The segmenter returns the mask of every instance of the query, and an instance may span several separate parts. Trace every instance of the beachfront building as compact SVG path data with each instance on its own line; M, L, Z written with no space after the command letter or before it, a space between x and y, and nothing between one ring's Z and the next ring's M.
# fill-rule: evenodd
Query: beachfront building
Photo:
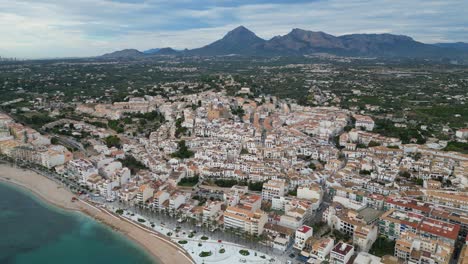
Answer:
M264 226L267 222L268 218L264 212L260 210L253 212L249 210L237 206L235 207L229 207L225 210L224 215L224 228L236 230L247 233L253 235L261 235L263 232Z
M147 184L144 184L139 187L139 190L136 196L136 202L140 204L145 204L148 200L154 196L154 190L151 186Z
M202 220L204 224L211 224L211 222L216 221L219 217L221 212L221 208L223 204L223 202L219 201L210 201L206 203L206 204L203 208L203 215Z
M164 205L169 203L168 201L170 197L170 195L167 191L163 190L160 190L156 192L153 197L153 208L157 211L162 211L166 206Z
M67 170L70 175L78 178L80 182L86 183L88 179L88 177L94 174L98 174L98 170L89 160L83 159L78 159L76 160L72 160L67 163Z

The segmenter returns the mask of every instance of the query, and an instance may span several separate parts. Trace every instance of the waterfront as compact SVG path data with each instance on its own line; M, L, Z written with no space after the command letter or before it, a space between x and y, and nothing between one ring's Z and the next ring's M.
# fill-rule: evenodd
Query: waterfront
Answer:
M78 211L87 215L103 223L136 242L152 256L155 262L162 263L173 263L174 260L178 263L192 263L192 260L185 253L182 248L170 242L164 237L154 233L148 232L148 230L136 224L121 218L103 209L82 200L72 201L73 194L62 185L48 178L30 170L23 169L4 164L0 164L0 181L6 182L23 187L45 201L49 204L71 211Z
M80 213L74 212L69 212L48 205L23 190L8 184L0 183L0 228L2 235L0 239L0 263L72 263L138 263L147 264L154 263L150 256L135 244L107 227Z

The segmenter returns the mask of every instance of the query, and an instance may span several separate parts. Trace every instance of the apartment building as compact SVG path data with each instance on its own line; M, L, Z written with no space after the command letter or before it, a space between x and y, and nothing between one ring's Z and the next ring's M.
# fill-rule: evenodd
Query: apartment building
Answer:
M350 264L351 257L353 256L354 252L354 247L351 245L347 244L343 242L338 242L332 250L330 256L330 263L333 264Z
M316 261L314 262L320 263L328 258L331 252L334 247L334 239L330 237L324 237L315 242L312 246L312 248L310 252L310 258Z
M396 240L395 251L394 255L406 263L413 264L427 263L428 264L449 264L454 250L454 246L439 240L426 237L422 235L413 234L409 232L405 232Z
M390 239L397 240L404 232L410 232L416 234L424 235L425 237L438 239L451 245L454 245L458 237L460 230L460 226L456 224L452 224L447 222L427 217L423 215L411 212L405 212L394 209L390 209L380 217L379 226L379 230L380 234L385 236Z
M239 230L243 232L246 232L252 235L261 235L264 229L264 225L267 223L268 217L263 211L259 210L253 212L249 210L238 207L228 207L224 213L224 228Z
M286 182L283 180L269 180L268 182L263 184L262 192L262 196L263 200L270 201L271 201L273 197L282 197L285 195L286 187Z
M214 221L217 219L221 212L221 208L223 204L223 202L219 201L210 201L206 203L206 204L203 208L203 215L202 219L203 223L208 224L212 221Z
M305 246L306 241L313 235L313 231L312 227L305 225L303 225L296 230L295 235L295 242L293 247L298 250L302 250Z

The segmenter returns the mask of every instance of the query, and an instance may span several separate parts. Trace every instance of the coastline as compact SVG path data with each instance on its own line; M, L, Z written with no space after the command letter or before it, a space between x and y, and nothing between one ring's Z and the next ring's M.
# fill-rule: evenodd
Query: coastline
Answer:
M65 210L81 212L99 222L108 226L136 243L150 255L156 263L161 264L177 263L186 264L190 264L195 263L187 253L179 246L162 235L112 213L105 209L97 207L85 201L80 200L73 202L71 201L74 196L70 191L44 176L30 170L14 167L7 163L0 163L0 181L9 184L15 185L25 189L47 203Z

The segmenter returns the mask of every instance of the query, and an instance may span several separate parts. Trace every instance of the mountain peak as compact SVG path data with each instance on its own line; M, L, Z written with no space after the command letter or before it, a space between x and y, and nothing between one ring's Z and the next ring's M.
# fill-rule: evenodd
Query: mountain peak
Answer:
M230 31L226 34L224 38L259 38L256 34L245 27L244 26L240 26Z

